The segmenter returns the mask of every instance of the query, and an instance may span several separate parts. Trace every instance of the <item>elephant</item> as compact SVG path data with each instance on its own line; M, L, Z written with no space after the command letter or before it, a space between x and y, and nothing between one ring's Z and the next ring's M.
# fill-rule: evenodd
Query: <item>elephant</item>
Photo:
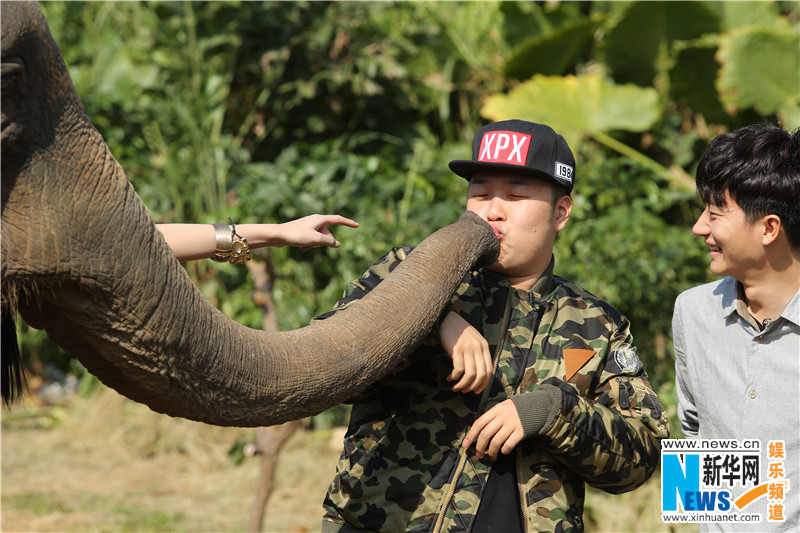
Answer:
M39 6L33 2L2 2L2 244L3 382L6 399L20 383L18 361L12 365L6 352L18 344L6 334L18 315L33 328L46 330L48 337L108 386L157 412L220 426L259 427L310 416L341 402L395 369L432 329L463 276L474 267L495 262L500 246L490 226L473 213L465 213L458 221L429 235L370 296L338 316L291 331L267 332L248 328L230 319L204 298L165 242L117 161L87 116Z

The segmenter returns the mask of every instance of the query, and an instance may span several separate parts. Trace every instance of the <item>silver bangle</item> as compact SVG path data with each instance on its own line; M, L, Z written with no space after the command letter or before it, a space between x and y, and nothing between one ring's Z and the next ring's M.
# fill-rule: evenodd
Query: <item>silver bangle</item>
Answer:
M229 262L233 248L233 232L228 224L220 223L222 222L213 224L215 230L216 240L216 247L214 256L211 259L216 262Z

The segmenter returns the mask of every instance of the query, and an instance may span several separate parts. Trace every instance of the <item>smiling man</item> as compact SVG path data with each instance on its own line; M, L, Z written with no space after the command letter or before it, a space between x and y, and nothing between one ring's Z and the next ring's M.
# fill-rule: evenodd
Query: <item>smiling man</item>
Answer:
M627 319L604 301L554 273L553 248L556 234L564 228L571 215L575 160L565 140L548 126L513 119L487 125L475 135L471 160L450 162L450 169L469 181L467 207L492 225L501 245L497 262L467 275L451 300L451 306L441 324L394 375L372 384L354 401L338 469L324 501L323 531L464 532L582 531L585 482L614 494L632 490L646 481L659 464L659 439L667 437L667 419L636 353ZM485 384L478 376L470 386L451 385L461 377L446 334L452 317L464 324L455 343L472 334L482 340L489 360ZM373 288L414 249L394 248L347 288L346 295L327 316L342 311Z
M697 189L706 206L692 230L710 247L710 271L724 279L686 291L676 301L673 320L678 414L685 436L703 439L760 439L762 450L768 450L770 441L782 441L785 457L772 456L762 459L760 480L770 479L770 462L781 463L781 479L788 479L788 492L778 501L772 492L747 508L748 512L762 514L762 523L738 525L729 522L702 524L702 531L798 531L800 510L800 130L793 135L768 123L749 126L715 138L704 153L696 173Z

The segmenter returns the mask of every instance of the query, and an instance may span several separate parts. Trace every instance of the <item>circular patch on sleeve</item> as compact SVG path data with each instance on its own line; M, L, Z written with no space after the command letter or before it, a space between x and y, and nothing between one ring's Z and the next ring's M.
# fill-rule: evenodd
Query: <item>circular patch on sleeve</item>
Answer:
M621 371L626 374L636 374L642 366L641 362L638 356L636 347L629 344L624 344L614 351L613 354L614 359Z

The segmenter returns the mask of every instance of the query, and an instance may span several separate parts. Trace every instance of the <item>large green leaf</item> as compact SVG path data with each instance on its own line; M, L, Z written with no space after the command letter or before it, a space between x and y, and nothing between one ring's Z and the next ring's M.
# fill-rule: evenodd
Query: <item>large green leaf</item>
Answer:
M797 32L763 27L749 27L732 30L721 37L719 49L716 57L721 66L717 86L721 100L727 111L732 113L741 108L753 107L760 113L767 115L777 113L787 127L800 126L800 40Z
M517 118L548 124L565 137L570 146L575 146L582 135L617 130L640 132L648 130L660 117L657 92L651 88L642 88L631 85L616 85L595 74L582 76L551 77L538 75L516 87L507 95L494 95L488 99L482 109L482 115L491 120Z
M569 22L546 34L530 38L515 48L506 62L505 69L506 76L518 79L526 79L535 74L557 75L562 74L575 63L575 59L591 44L593 34L605 18L602 14L590 16Z
M706 33L718 31L719 17L702 2L662 2L634 2L617 25L609 31L602 43L606 61L618 82L633 83L647 86L651 85L656 74L668 66L666 62L671 56L674 41L695 39Z

